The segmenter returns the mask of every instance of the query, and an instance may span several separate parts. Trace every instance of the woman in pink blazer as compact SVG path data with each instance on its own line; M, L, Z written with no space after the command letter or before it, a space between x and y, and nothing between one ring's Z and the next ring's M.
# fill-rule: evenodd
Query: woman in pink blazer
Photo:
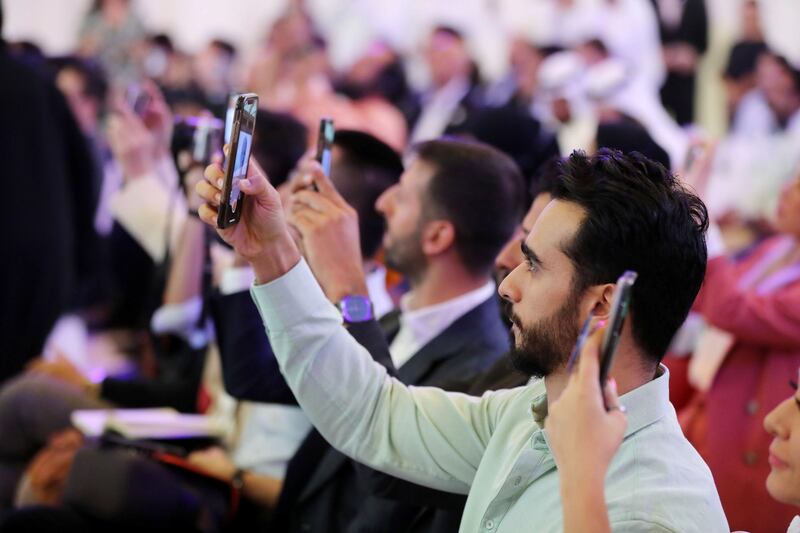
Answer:
M771 439L761 424L765 416L787 397L789 376L795 376L800 365L800 176L786 186L781 197L776 224L779 234L761 243L746 259L736 262L721 257L710 261L705 282L695 307L711 325L732 334L733 340L709 390L698 401L694 401L681 415L687 437L697 448L712 470L731 528L754 533L784 531L798 510L771 499L763 483L770 470L768 459Z

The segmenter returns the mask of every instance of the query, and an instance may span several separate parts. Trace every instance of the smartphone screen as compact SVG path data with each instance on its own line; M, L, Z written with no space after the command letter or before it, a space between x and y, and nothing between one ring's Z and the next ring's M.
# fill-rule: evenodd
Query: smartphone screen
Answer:
M251 93L237 96L234 105L233 123L231 130L230 151L224 165L226 176L218 218L218 227L224 228L236 223L240 218L243 205L244 197L239 188L239 182L246 177L251 153L258 103L257 95Z
M325 175L330 177L330 173L332 154L332 147L335 135L334 121L330 118L321 118L317 146L316 158L323 168Z
M231 94L228 101L228 106L226 111L224 123L224 143L228 144L230 143L233 126L234 118L236 107L236 101L239 95L235 94Z
M625 319L628 315L633 286L637 277L637 273L632 271L625 271L617 281L615 290L612 299L612 308L607 327L602 342L600 352L600 379L601 387L605 386L619 340Z

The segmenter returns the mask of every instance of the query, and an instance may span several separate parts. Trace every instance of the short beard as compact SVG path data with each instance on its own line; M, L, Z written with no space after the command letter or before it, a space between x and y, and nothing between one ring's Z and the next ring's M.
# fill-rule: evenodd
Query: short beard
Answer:
M509 356L515 369L529 376L536 377L545 377L551 374L567 363L570 354L579 334L579 311L578 307L580 291L573 289L563 306L552 315L527 328L523 326L518 316L509 310L509 319L516 325L522 340L514 346Z
M394 240L391 244L385 251L385 261L388 267L402 274L406 277L413 283L419 281L426 269L426 260L423 252L421 248L421 237L422 229L420 224L413 233L402 238Z

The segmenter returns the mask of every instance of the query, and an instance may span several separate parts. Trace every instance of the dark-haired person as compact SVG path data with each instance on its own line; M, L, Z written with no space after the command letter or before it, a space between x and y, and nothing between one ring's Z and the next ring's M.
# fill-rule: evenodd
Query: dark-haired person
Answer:
M387 231L383 240L386 262L409 278L411 290L401 301L401 312L387 316L381 323L385 331L378 345L391 357L385 362L399 379L407 384L440 386L475 375L488 367L508 350L508 337L502 322L491 275L494 257L509 237L518 219L521 178L512 160L487 146L459 141L433 141L421 145L397 185L387 190L374 204L386 219ZM288 468L286 490L275 513L273 527L283 530L350 531L392 527L399 531L410 525L427 502L397 503L363 486L356 476L356 464L328 445L316 431L310 435ZM302 190L294 193L290 221L302 235L303 249L311 264L318 264L317 253L336 254L336 259L316 271L321 283L331 288L326 297L341 304L354 323L368 322L373 313L359 316L347 307L367 301L363 297L371 293L364 277L363 291L345 293L342 286L329 282L342 271L361 271L361 259L354 247L353 232L340 232L334 223L325 223L322 212L339 212L333 219L353 213L335 193L336 204L318 194ZM264 374L250 372L251 390L264 390ZM483 201L485 218L476 216L471 206ZM368 347L377 361L380 353ZM309 173L319 166L310 163Z
M0 156L4 160L3 184L9 199L0 216L0 221L6 229L0 242L3 259L0 269L0 334L4 340L0 352L0 383L20 372L29 360L41 354L45 339L59 317L73 302L78 283L83 281L94 259L95 232L92 224L96 202L93 160L84 136L64 97L53 83L44 80L42 76L11 57L4 42L0 37L0 75L3 81L0 91ZM0 6L0 30L4 15Z
M204 95L206 107L216 116L223 116L227 107L229 96L237 84L234 74L234 64L237 56L236 49L231 43L220 39L214 39L193 58L193 77L195 82Z
M661 98L664 105L675 117L676 121L682 125L693 123L694 117L695 82L700 60L708 47L709 33L709 24L705 0L651 0L658 22L664 60L667 71L667 75L661 90Z
M75 307L83 310L91 308L96 312L107 305L111 291L111 279L108 235L111 233L113 222L108 203L112 194L121 184L121 177L113 169L110 151L101 130L101 121L105 111L108 86L104 73L99 64L73 56L66 56L51 60L55 76L55 83L64 96L82 131L91 152L94 165L93 179L93 193L98 199L97 207L94 217L94 226L97 236L92 262L90 266L91 272L86 278L86 283L80 288Z
M408 83L402 59L399 53L387 43L379 40L372 43L365 52L342 76L337 82L336 91L354 100L375 99L382 99L394 105L403 115L409 128L413 125L413 121L419 113L419 100Z
M629 324L623 331L612 373L628 411L629 429L604 484L613 527L621 531L728 531L710 471L682 434L668 396L668 372L659 363L673 334L684 320L703 280L706 258L704 235L707 222L703 204L662 167L638 156L603 150L591 158L576 152L563 164L561 184L524 243L525 261L504 280L499 292L511 303L518 368L541 378L524 387L471 397L428 387L408 387L390 377L345 331L340 313L327 301L289 235L276 192L254 167L241 187L254 200L237 227L219 233L252 262L258 284L252 290L285 377L314 426L336 447L369 466L439 490L470 494L461 523L461 530L512 531L533 527L540 531L561 531L562 522L558 472L543 429L548 403L557 399L567 382L566 362L582 322L591 312L601 320L609 314L615 280L626 268L638 271ZM208 203L201 208L201 217L209 223L215 221L218 167L210 167L198 188ZM350 287L357 295L363 285Z
M786 58L772 51L763 51L758 56L756 63L756 88L742 98L734 122L731 127L731 132L750 137L767 135L783 132L800 132L800 72L791 65Z
M433 139L445 135L461 133L465 128L468 118L473 111L483 107L483 98L477 66L471 58L466 39L458 29L446 26L439 26L432 31L425 49L425 57L431 80L431 88L421 97L421 109L408 139L412 143Z
M386 291L385 282L386 271L375 260L384 233L384 221L374 206L376 199L386 190L397 183L403 169L399 156L387 145L369 134L350 130L339 130L336 135L332 156L331 180L349 205L359 214L359 257L363 259L362 267L366 275L375 318L380 318L392 310L393 304ZM217 323L217 332L226 389L235 398L261 402L295 403L285 387L264 387L264 374L274 375L275 379L282 382L270 347L247 290L252 282L252 272L246 264L237 275L230 276L232 281L236 277L245 281L235 288L233 281L225 283L226 289L219 297L212 298L212 315ZM248 350L246 357L242 352Z

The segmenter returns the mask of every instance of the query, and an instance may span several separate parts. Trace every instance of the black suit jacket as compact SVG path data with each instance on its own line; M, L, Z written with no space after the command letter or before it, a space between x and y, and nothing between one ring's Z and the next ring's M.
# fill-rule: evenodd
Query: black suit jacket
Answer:
M271 529L277 531L450 531L460 520L464 497L437 492L361 467L331 447L316 430L312 430L301 445L288 466L279 503L273 515ZM382 323L384 330L374 321L350 326L349 331L390 373L409 384L447 386L453 390L466 390L471 378L495 362L508 348L508 332L501 320L499 306L495 298L491 298L459 319L422 349L398 371L394 368L389 354L387 337L392 338L397 332L396 314L389 315ZM215 295L211 301L211 312L216 327L226 389L235 397L260 402L292 403L294 398L280 373L257 311L247 292L225 296ZM432 504L452 511L442 513L422 507Z
M450 117L442 135L449 136L455 136L470 133L470 128L475 114L485 107L485 95L483 89L477 84L473 84L468 91L462 98ZM425 104L421 103L413 118L414 126L423 113L425 108Z
M449 495L414 485L359 465L336 450L328 447L305 485L295 494L296 500L290 501L282 500L277 519L281 530L330 532L407 531L420 520L427 506L433 504L453 509L444 518L437 512L436 523L448 523L446 529L423 529L447 531L459 523L462 509L460 498ZM497 299L493 297L463 316L425 346L396 372L396 377L407 384L444 387L474 377L494 363L508 348L508 333L500 318L500 311ZM298 453L289 468L290 473L294 464L303 460L302 454ZM396 330L389 325L388 337L392 337ZM421 491L428 495L423 501L417 498Z
M72 302L81 279L90 271L96 237L93 224L96 201L93 159L85 140L64 98L54 84L9 57L0 41L0 158L3 166L1 181L5 200L0 216L0 252L3 258L0 262L0 332L0 382L17 374L31 358L40 355L46 337L58 317Z

